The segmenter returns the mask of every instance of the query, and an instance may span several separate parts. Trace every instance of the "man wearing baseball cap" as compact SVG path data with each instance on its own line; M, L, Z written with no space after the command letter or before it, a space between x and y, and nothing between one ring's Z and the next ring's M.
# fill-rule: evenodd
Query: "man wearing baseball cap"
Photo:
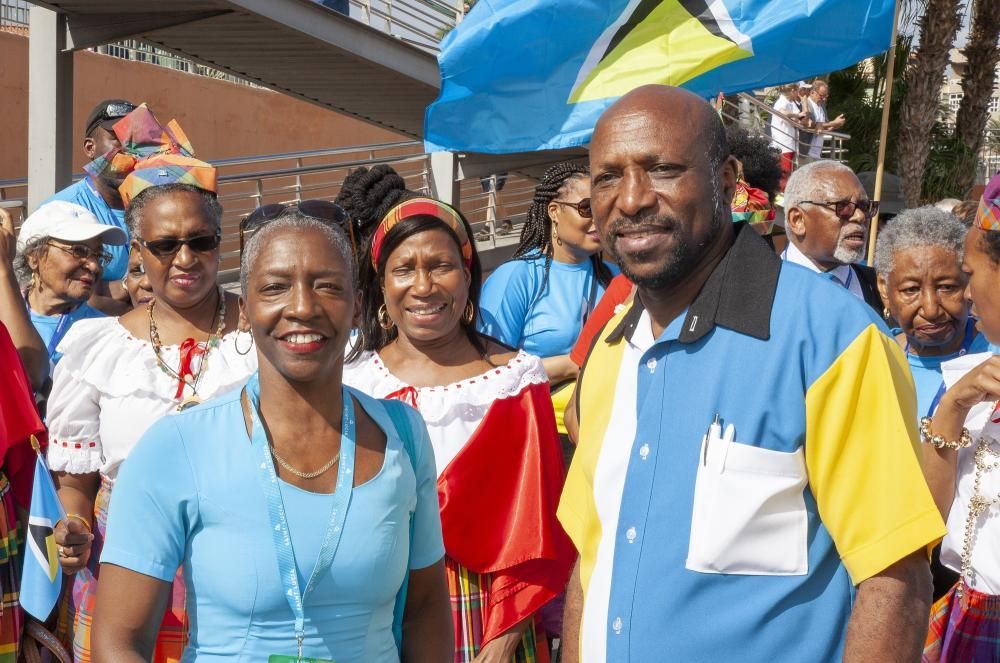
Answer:
M58 358L56 347L70 326L78 320L103 315L87 303L102 275L103 268L111 258L104 246L124 246L128 242L126 233L116 226L101 224L96 216L84 207L64 201L54 201L41 205L22 225L17 240L17 251L13 263L20 284L28 288L17 295L28 309L32 324L46 346L49 357L55 362ZM4 300L10 300L12 293L4 293Z
M128 254L127 228L124 217L124 205L118 189L127 172L118 177L114 173L98 178L89 175L59 192L46 201L65 201L84 207L97 217L98 223L119 228L125 235L126 241L119 245L108 244L105 249L111 256L111 261L106 265L102 279L95 288L90 304L106 314L120 314L128 309L128 297L120 282L127 270ZM115 123L133 111L137 106L129 101L122 99L106 99L97 104L88 116L85 126L83 149L89 161L106 154L111 149L120 147L119 141L112 129Z

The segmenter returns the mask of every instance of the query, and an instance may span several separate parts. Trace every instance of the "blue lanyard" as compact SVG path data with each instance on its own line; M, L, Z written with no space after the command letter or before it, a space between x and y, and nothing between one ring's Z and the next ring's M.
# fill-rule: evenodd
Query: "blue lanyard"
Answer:
M343 408L340 459L332 509L327 530L316 563L303 593L300 588L291 537L277 477L266 434L260 420L259 407L260 391L259 376L256 372L250 379L245 388L250 404L252 427L251 444L257 452L260 484L268 503L268 510L271 523L272 541L275 549L279 573L287 601L295 619L295 635L300 659L305 631L304 604L320 577L331 565L340 542L353 488L353 474L355 454L355 417L353 400L346 388L342 388Z
M70 314L75 311L77 307L73 307L71 310L60 315L54 332L47 345L47 355L51 358L59 343L65 335L71 323ZM27 293L21 293L30 316L31 310L27 300Z
M967 326L961 348L958 354L959 357L964 356L968 351L977 335L975 325L975 320L970 317L967 321ZM947 387L943 379L942 382L925 416L932 417L944 394L946 393ZM909 340L906 347L906 351L909 352Z
M827 272L818 272L823 276L836 283L849 291L854 278L854 273L852 265L847 265L848 269L848 276L846 282L841 282L839 278L834 275L832 270ZM788 246L782 251L780 257L783 262L788 260Z

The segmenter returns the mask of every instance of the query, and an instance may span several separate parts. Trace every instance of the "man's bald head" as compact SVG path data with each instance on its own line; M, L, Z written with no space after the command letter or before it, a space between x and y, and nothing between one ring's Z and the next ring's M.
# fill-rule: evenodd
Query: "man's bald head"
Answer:
M606 248L616 259L624 274L643 289L668 290L706 262L714 259L732 242L731 203L736 184L736 161L729 156L725 132L720 119L708 103L687 91L667 86L643 86L622 97L607 110L596 125L590 148L592 186L591 197L594 219Z
M689 129L693 129L700 138L699 144L709 156L712 166L717 167L730 154L727 141L725 129L718 114L707 101L688 91L678 87L651 84L634 89L620 98L605 111L595 125L594 134L595 141L601 131L606 131L622 116L639 113L648 114L665 118L669 116L687 118Z

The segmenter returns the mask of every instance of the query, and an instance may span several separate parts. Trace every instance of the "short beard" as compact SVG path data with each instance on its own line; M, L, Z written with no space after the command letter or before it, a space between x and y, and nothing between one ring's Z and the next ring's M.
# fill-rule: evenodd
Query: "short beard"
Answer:
M692 239L689 229L675 217L657 217L650 221L657 226L673 229L675 242L665 260L656 273L649 275L639 275L632 271L617 251L615 242L608 242L608 250L624 275L640 288L651 290L665 290L677 285L690 275L701 262L706 252L716 241L727 223L732 223L731 210L721 202L717 177L713 177L712 188L713 192L713 223L703 241L696 244ZM629 221L621 220L611 228L612 234L616 226L627 225ZM641 260L644 256L634 256Z
M866 251L865 246L854 250L843 245L842 240L838 237L838 243L833 255L834 260L842 264L847 265L854 264L860 261L865 257Z

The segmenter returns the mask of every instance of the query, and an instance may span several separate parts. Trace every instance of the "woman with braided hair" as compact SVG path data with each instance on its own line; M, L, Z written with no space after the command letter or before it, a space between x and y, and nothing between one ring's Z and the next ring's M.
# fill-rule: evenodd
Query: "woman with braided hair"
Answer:
M564 161L547 170L536 188L513 260L501 265L484 284L481 302L481 331L505 343L541 357L550 382L559 432L566 435L562 417L578 369L568 355L582 328L617 270L601 259L599 237L592 218L589 204L590 184L589 170L585 164Z
M375 228L388 212L399 203L419 195L406 189L406 181L390 165L380 164L369 169L362 167L351 172L345 179L335 201L347 214L354 227L358 247L366 247ZM363 256L357 255L358 260Z

